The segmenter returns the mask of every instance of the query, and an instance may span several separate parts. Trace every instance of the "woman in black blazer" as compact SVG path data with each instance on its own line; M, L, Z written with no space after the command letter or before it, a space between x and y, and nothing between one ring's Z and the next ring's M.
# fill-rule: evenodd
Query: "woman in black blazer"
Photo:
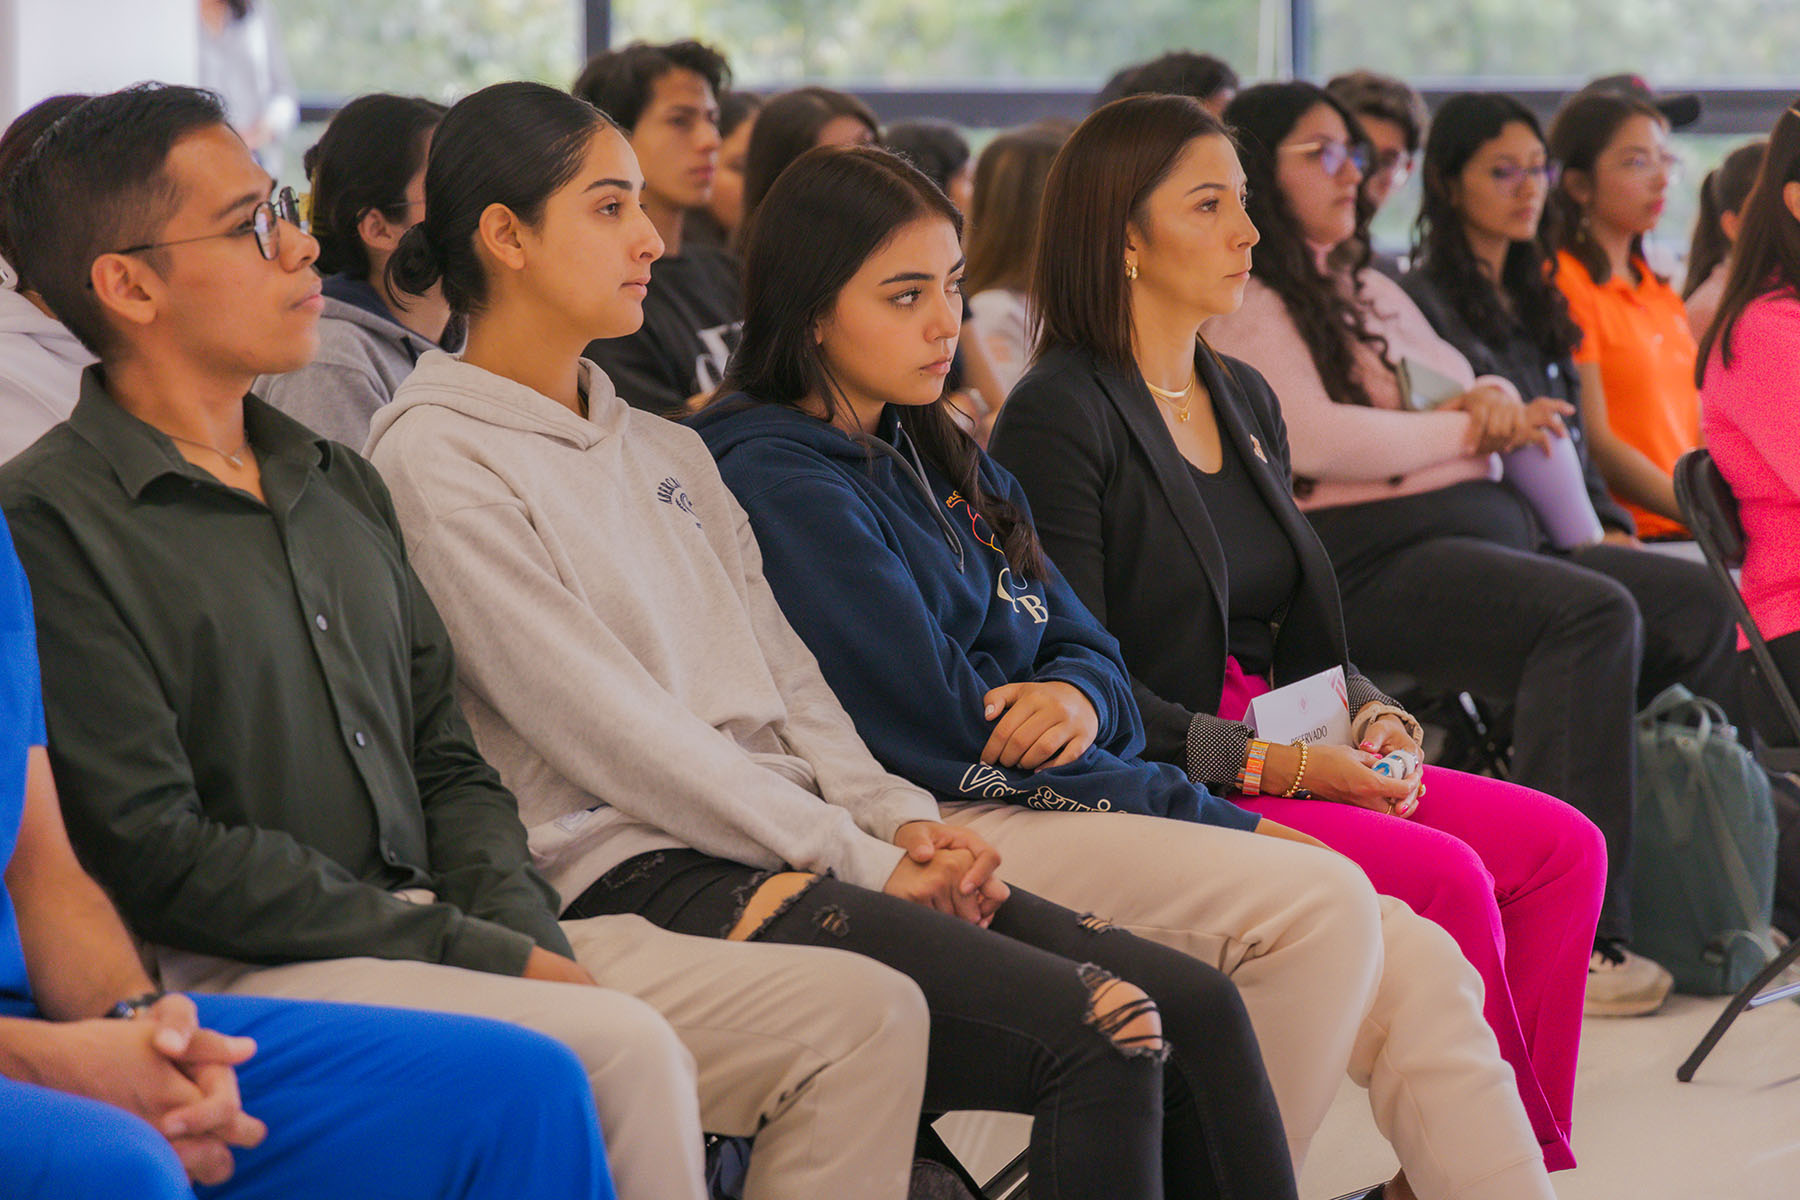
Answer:
M1213 353L1198 336L1203 320L1238 308L1257 235L1243 208L1243 173L1228 145L1155 147L1148 111L1123 135L1078 129L1055 166L1046 189L1032 299L1039 324L1039 358L1008 398L990 449L1024 486L1045 549L1093 612L1119 638L1149 734L1146 756L1164 758L1248 808L1312 834L1362 865L1379 891L1396 896L1450 931L1487 983L1486 1010L1551 1170L1574 1165L1567 1139L1584 991L1605 873L1605 846L1588 820L1555 798L1510 783L1427 767L1395 780L1371 768L1392 750L1420 756L1418 724L1350 665L1335 579L1326 553L1292 499L1286 435L1275 397L1255 369ZM1239 719L1250 697L1336 666L1345 671L1353 745L1270 745ZM1217 162L1212 179L1192 170L1195 161Z

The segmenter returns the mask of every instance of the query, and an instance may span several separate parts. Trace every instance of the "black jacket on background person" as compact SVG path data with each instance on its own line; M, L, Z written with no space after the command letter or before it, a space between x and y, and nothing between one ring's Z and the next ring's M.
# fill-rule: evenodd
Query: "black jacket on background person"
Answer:
M1629 511L1613 497L1593 462L1587 446L1580 410L1580 380L1570 356L1547 356L1516 320L1477 335L1453 304L1440 284L1422 268L1413 268L1399 282L1427 318L1437 333L1465 356L1477 375L1496 375L1511 381L1526 401L1545 396L1570 403L1576 411L1564 418L1582 465L1586 489L1601 524L1608 529L1635 535L1636 525Z
M634 335L591 342L583 354L607 374L619 396L632 406L677 420L686 415L688 398L713 391L740 339L743 314L740 271L736 259L724 250L688 242L679 256L657 260L650 268L651 280L643 306L644 324Z
M1217 719L1228 649L1228 564L1202 498L1141 377L1101 363L1085 351L1055 347L1045 352L1008 395L989 450L1023 484L1044 549L1097 618L1120 642L1147 731L1145 757L1180 764L1200 783L1229 784L1243 765L1249 727ZM1300 583L1274 623L1272 679L1280 686L1338 665L1344 666L1353 714L1370 702L1394 705L1349 664L1336 577L1325 549L1292 499L1288 443L1277 401L1261 375L1250 366L1200 348L1195 358L1199 376L1212 398L1222 439L1230 439L1299 559Z

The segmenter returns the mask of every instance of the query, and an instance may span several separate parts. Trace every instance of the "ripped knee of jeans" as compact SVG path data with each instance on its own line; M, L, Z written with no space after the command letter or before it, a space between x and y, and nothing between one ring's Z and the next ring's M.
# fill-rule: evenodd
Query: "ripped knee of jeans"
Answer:
M824 876L802 872L783 872L753 876L733 893L739 907L724 937L729 941L755 940L767 930L770 924L788 912Z
M1100 933L1115 929L1114 924L1110 920L1092 913L1087 913L1079 916L1078 923L1082 929L1090 933Z
M1084 963L1079 968L1080 979L1090 995L1084 1022L1106 1038L1118 1050L1127 1057L1167 1059L1168 1047L1163 1039L1159 1012L1154 1002L1140 989L1092 963Z
M849 931L849 914L842 906L828 905L818 910L813 919L814 926L821 932L840 938L845 936Z

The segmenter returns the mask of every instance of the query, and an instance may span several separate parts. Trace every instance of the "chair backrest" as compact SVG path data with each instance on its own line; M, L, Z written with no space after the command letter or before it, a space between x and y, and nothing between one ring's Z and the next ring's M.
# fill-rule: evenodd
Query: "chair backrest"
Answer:
M1708 450L1703 447L1685 452L1674 468L1673 481L1678 502L1710 569L1727 596L1760 673L1786 719L1790 734L1779 751L1759 751L1759 756L1770 769L1791 771L1800 768L1800 758L1792 748L1800 746L1800 705L1776 664L1731 572L1742 566L1746 545L1737 500Z
M1742 567L1745 545L1737 500L1709 452L1700 447L1683 455L1673 473L1677 499L1699 544L1710 561L1716 557L1727 569Z

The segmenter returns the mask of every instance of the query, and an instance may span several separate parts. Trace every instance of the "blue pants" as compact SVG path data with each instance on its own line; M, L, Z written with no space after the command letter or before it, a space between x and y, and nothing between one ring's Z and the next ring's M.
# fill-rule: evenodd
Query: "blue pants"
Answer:
M410 1011L229 996L194 996L203 1027L257 1039L258 1053L238 1071L244 1108L268 1124L268 1138L255 1150L236 1152L236 1174L222 1186L197 1189L205 1200L284 1200L313 1196L345 1200L454 1200L509 1196L539 1200L614 1200L589 1084L573 1053L546 1037L497 1022ZM193 1200L196 1194L167 1141L144 1121L110 1105L0 1078L0 1196L13 1200Z

